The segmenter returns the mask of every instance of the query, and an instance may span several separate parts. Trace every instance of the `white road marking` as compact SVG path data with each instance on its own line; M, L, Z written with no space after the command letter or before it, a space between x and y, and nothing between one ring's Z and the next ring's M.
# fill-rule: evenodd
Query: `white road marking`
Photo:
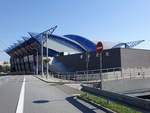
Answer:
M24 105L24 101L25 87L25 77L24 77L21 90L19 99L16 111L16 113L23 113Z

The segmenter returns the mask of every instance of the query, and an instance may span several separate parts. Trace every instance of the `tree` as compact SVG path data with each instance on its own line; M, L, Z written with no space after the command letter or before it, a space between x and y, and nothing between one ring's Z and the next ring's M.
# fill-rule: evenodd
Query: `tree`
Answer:
M46 64L50 62L50 58L46 58L45 60L44 58L44 61Z
M0 72L6 72L4 73L10 72L10 66L8 65L3 65L5 66L0 65Z

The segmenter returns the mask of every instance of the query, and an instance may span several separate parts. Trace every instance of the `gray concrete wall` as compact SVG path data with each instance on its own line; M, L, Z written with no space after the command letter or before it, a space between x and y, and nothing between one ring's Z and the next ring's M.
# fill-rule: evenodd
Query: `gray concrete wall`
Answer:
M150 68L150 50L134 49L128 49L122 48L121 51L121 64L122 68L128 69L129 68L139 69L146 68Z
M109 91L118 92L118 93L127 94L136 94L138 96L139 93L141 95L142 92L144 96L145 91L146 92L150 92L150 78L143 78L145 79L141 78L137 79L137 78L135 79L134 77L130 79L119 80L107 81L104 82L103 80L102 85L102 89Z

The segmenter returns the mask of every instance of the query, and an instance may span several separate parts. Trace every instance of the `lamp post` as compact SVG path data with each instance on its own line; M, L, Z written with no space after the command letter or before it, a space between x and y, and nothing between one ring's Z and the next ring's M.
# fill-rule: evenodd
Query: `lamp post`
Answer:
M33 38L41 37L41 75L44 75L43 70L43 46L45 42L45 38L47 41L48 35L48 34L52 34L55 30L57 27L58 26L55 26L45 31L40 33L35 36L33 36L33 35L29 33L29 35ZM43 34L47 34L46 38L44 35L43 37ZM48 52L47 53L47 58L48 56ZM47 50L48 51L48 47ZM46 45L46 47L47 47L47 46ZM48 64L47 63L47 65L48 65ZM48 68L47 69L48 71Z
M46 57L48 60L48 33L46 33ZM48 70L48 61L46 64L47 69L46 67L47 71L47 75L49 75Z
M41 73L43 77L43 36L42 34L41 46Z
M48 59L48 32L46 32L42 35L44 37L42 38L42 48L41 48L41 54L42 54L42 75L43 75L43 47L45 43L47 44L45 45L46 46L46 59ZM46 63L46 73L47 75L50 73L48 72L48 62L45 62ZM44 39L44 41L43 40ZM43 35L44 35L44 36Z
M89 61L90 55L88 54L88 50L86 53L86 66L87 78L87 82L89 79L88 71L89 65Z
M38 49L36 49L37 56L36 57L36 61L37 59L36 64L36 75L38 75Z

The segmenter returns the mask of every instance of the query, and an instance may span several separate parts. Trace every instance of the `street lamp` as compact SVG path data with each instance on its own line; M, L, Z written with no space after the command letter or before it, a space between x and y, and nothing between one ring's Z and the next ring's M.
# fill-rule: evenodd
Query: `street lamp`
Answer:
M38 75L38 48L36 51L37 54L36 59L37 60L36 63L36 75Z
M43 46L46 40L46 56L48 60L48 35L50 35L54 32L57 27L58 26L55 26L37 35L42 35L41 46L41 60L42 58L41 65L41 70L43 76ZM47 76L48 74L48 62L46 66L47 66ZM44 36L43 37L43 35L44 35Z
M36 35L32 35L30 32L29 34L31 37L36 38L38 37L39 38L40 36L41 40L41 74L44 75L43 70L43 47L45 46L43 46L46 40L47 43L48 37L48 33L50 35L54 32L57 27L58 26L55 26L47 30ZM46 56L48 57L48 49L47 45L49 44L46 44L47 52L46 53L47 55ZM47 71L48 69L48 63L47 65ZM44 35L45 35L45 36L44 37ZM48 74L48 73L47 72L47 74Z
M88 71L89 63L90 53L89 55L87 50L86 55L86 65L87 77L87 82L89 79Z
M43 77L43 37L42 35L41 46L41 73Z
M46 57L48 61L48 34L46 34ZM47 75L49 75L48 72L48 62L46 63L47 69Z

